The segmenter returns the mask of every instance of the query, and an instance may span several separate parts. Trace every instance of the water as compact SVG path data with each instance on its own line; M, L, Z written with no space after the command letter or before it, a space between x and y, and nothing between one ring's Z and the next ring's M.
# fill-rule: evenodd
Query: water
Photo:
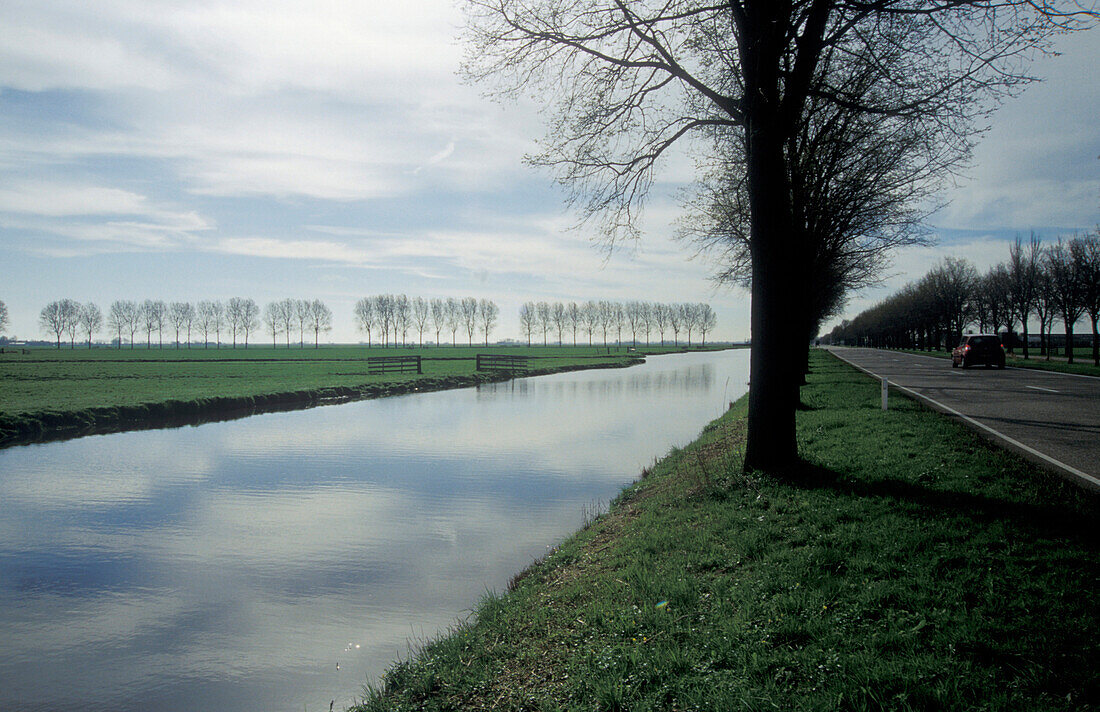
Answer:
M0 451L0 710L310 712L348 705L397 658L464 617L487 590L503 590L509 578L581 525L585 510L609 500L657 457L689 441L747 387L748 351L656 357L631 369L574 372L467 389L352 403L177 429L114 434Z

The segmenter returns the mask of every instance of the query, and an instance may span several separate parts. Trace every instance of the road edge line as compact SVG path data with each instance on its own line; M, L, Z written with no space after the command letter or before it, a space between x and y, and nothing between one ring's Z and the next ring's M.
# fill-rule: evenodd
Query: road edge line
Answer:
M1040 460L1042 464L1051 466L1060 471L1083 480L1092 487L1100 489L1100 479L1079 470L1016 440L952 408L933 399L887 379L889 385L919 400L927 403L937 410L959 418L965 422L989 434L1013 448ZM870 376L879 379L883 377L861 366L850 361L829 348L828 352L849 365Z

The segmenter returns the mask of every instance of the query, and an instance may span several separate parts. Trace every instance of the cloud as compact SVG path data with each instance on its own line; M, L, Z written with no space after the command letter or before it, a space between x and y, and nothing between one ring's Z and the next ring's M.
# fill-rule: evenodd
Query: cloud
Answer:
M39 181L30 181L0 186L0 212L19 213L55 217L81 215L148 214L150 208L146 196L124 190L94 185L77 185Z

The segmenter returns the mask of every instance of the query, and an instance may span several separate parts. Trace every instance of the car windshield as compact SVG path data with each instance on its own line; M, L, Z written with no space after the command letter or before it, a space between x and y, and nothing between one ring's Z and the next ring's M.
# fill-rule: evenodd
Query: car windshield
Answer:
M993 341L992 337L976 336L970 338L969 342L971 346L988 345Z

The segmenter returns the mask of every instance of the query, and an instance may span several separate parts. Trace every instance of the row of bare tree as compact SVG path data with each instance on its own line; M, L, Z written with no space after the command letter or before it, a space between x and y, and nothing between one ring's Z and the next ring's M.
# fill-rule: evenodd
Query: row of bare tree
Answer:
M189 348L192 343L192 331L201 333L204 347L209 347L213 334L215 347L220 347L223 330L231 337L231 345L235 348L240 338L246 347L249 339L260 327L260 310L253 299L235 297L225 301L175 302L167 303L161 300L146 300L142 302L120 300L112 303L106 317L106 328L116 335L116 343L120 349L128 336L130 348L134 348L137 333L145 333L147 347L152 347L152 335L156 333L158 346L163 347L164 331L174 332L174 344L179 349L182 335ZM82 304L70 298L48 303L40 312L39 321L43 330L55 336L58 349L64 336L73 348L78 335L91 347L93 336L103 329L105 322L104 315L98 306L91 302ZM287 346L292 328L296 325L300 336L299 343L304 344L303 334L307 329L314 332L316 347L320 331L328 331L332 325L332 313L322 301L285 299L268 305L263 318L273 332L273 345L278 334L287 332Z
M700 241L720 258L718 278L751 288L752 349L745 468L779 469L796 462L795 416L808 346L823 320L840 308L848 291L878 279L885 254L894 246L920 241L922 216L937 202L929 199L969 158L973 144L997 102L1029 82L1026 58L1049 49L1055 36L1094 25L1099 13L1077 0L1022 1L852 0L635 0L467 0L467 78L490 83L490 92L503 98L537 92L549 118L540 152L529 160L554 172L584 220L591 220L610 244L642 234L638 218L669 152L687 143L697 157L699 193L689 204L684 236Z
M607 345L609 332L614 334L616 343L623 344L623 332L628 331L632 344L637 345L639 334L644 334L647 346L654 329L658 332L663 346L666 332L672 330L674 343L678 342L681 331L685 331L690 346L693 333L699 333L704 344L707 332L712 330L717 322L716 314L709 305L701 303L666 304L637 301L624 302L594 301L564 303L539 301L523 303L519 313L521 329L529 346L534 333L541 332L544 345L549 345L549 333L556 332L558 344L564 344L564 333L571 332L573 345L577 344L577 331L587 334L589 346L593 343L593 334L602 332L602 342Z
M872 308L837 326L827 337L831 342L902 348L934 348L956 344L965 328L976 326L982 332L1022 331L1023 357L1029 358L1029 324L1038 321L1041 354L1048 354L1048 338L1054 323L1059 320L1065 329L1067 361L1073 362L1073 338L1075 326L1086 314L1091 323L1093 362L1100 366L1100 230L1095 234L1062 239L1045 246L1034 233L1026 243L1019 237L1010 248L1009 258L982 275L968 260L947 257L923 277Z
M481 332L486 346L499 318L499 306L491 300L473 298L438 298L428 299L388 294L362 298L354 306L354 315L357 329L366 334L368 346L375 333L382 345L405 346L411 330L416 329L420 345L424 344L424 334L434 329L435 343L440 344L440 333L450 331L452 346L457 345L457 332L462 329L468 337L468 345L472 345L475 333Z

